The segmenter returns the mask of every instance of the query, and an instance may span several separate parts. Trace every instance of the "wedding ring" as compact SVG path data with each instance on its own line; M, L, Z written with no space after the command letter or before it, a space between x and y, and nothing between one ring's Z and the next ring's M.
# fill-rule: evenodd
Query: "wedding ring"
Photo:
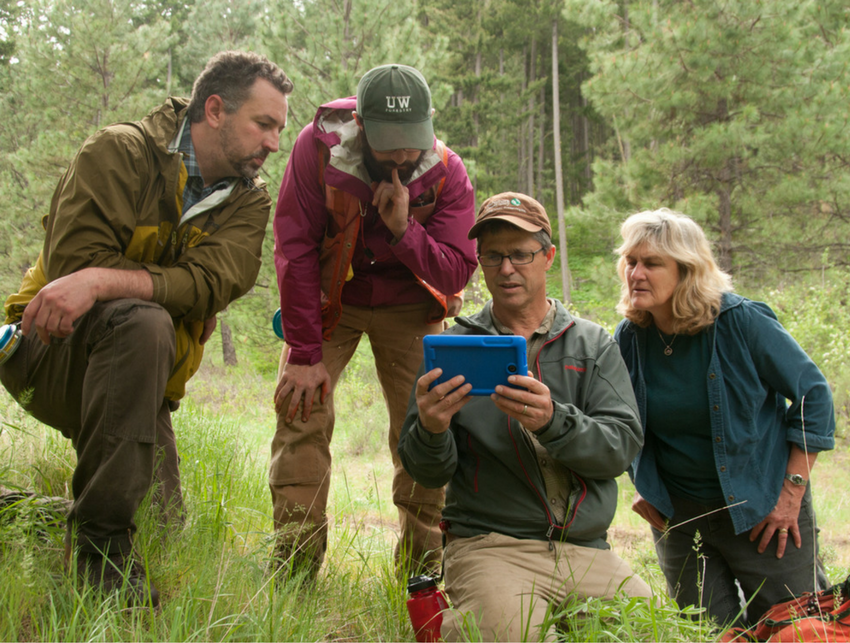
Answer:
M528 406L529 405L525 404L521 414L524 415L526 414Z
M788 529L786 528L781 528L777 531L782 534L786 534L788 533Z

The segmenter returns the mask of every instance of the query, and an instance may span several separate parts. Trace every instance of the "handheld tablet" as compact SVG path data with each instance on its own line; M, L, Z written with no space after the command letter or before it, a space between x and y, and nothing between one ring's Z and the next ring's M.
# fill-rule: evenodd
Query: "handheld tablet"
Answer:
M469 395L491 395L498 384L520 388L509 384L507 378L511 375L528 375L525 337L512 335L431 335L423 337L425 368L426 372L438 367L444 372L431 386L444 382L459 374L464 375L466 383L471 383L473 387Z

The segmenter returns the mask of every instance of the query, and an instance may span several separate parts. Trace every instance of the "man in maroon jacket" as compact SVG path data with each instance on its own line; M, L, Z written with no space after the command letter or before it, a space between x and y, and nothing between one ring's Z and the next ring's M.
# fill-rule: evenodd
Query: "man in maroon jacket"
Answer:
M270 481L277 538L276 557L280 563L291 561L293 569L315 574L323 559L327 537L326 509L331 469L330 443L334 425L333 390L364 332L368 334L389 414L389 446L394 465L393 499L399 511L402 535L395 558L413 572L439 563L441 546L438 524L444 492L416 486L398 461L396 446L422 353L422 336L442 331L444 318L459 311L461 293L476 266L475 247L466 235L474 221L474 194L461 159L434 137L430 91L420 72L408 66L391 64L372 69L360 80L356 97L340 99L321 106L313 122L300 133L291 154L281 187L274 221L276 266L285 339L275 400L278 422L272 446Z

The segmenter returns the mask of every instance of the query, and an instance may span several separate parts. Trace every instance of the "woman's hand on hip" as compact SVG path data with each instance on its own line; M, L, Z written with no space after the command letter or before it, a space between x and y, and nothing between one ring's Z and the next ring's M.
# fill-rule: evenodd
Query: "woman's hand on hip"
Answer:
M758 547L758 553L764 553L774 535L777 536L776 558L783 558L789 537L793 538L794 545L799 549L802 545L798 522L799 513L805 488L787 489L788 485L783 485L777 504L767 517L751 530L749 538L752 543L762 535Z
M643 498L640 494L636 492L632 504L632 510L639 515L653 527L661 532L666 531L667 527L667 522L656 508Z

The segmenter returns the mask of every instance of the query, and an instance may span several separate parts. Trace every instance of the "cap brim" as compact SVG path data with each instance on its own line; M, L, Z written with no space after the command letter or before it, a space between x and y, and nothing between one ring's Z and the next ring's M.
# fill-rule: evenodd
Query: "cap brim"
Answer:
M512 224L521 229L528 232L535 233L545 229L541 226L535 225L521 218L505 214L495 214L487 217L475 223L468 233L468 240L476 239L481 228L489 222L496 220L502 220Z
M431 149L434 144L434 133L431 118L418 123L392 123L363 120L367 140L372 149L380 151L403 149L419 149L424 150Z

